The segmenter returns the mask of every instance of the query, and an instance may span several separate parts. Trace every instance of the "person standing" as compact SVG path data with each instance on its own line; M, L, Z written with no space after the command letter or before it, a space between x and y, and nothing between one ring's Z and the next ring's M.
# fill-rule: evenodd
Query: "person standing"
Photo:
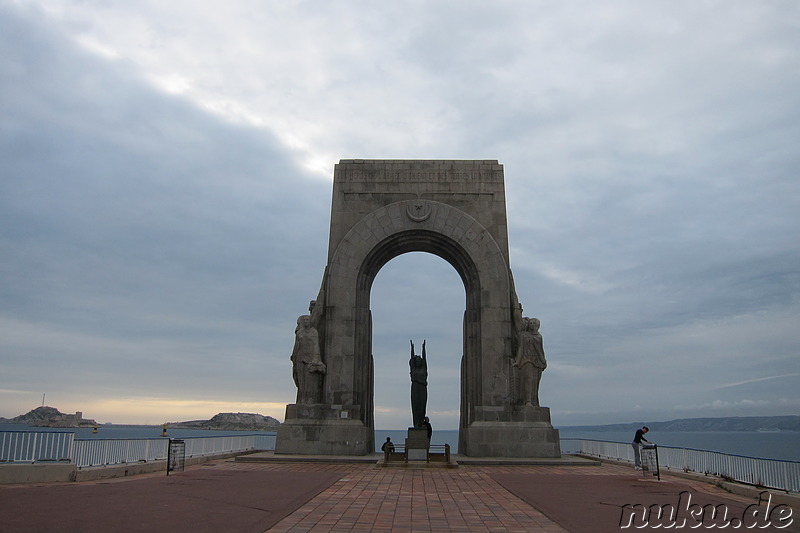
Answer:
M653 444L643 436L650 431L647 426L643 426L642 428L637 430L633 439L632 444L633 449L634 453L634 457L635 469L640 470L641 466L640 450L642 445L642 441L643 441L649 444Z
M429 417L425 416L424 418L423 425L427 432L427 437L428 441L430 441L432 436L432 424L431 426Z

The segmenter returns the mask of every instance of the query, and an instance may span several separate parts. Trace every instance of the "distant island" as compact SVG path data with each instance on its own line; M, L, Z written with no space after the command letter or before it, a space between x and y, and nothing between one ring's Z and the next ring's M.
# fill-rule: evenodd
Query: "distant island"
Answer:
M199 420L168 423L168 427L183 429L199 429L229 431L260 431L276 429L281 423L275 418L252 413L219 413L208 420Z
M22 424L37 427L70 428L81 427L92 427L97 425L96 421L92 419L84 419L80 410L74 414L69 414L61 413L58 409L47 406L42 406L34 409L25 414L9 419L0 417L0 423L5 423Z
M183 429L199 429L225 431L267 431L276 429L282 423L275 418L252 413L219 413L208 420L198 420L166 423L168 427ZM100 426L94 419L84 419L80 411L73 414L66 414L53 407L43 406L34 409L25 414L10 419L0 417L0 423L19 424L37 427L70 428Z
M568 430L591 431L634 431L645 425L654 431L677 432L689 432L693 431L712 432L755 432L800 431L800 416L789 415L787 416L759 416L737 417L699 418L689 418L658 422L646 421L620 424L569 426L560 426L559 429Z

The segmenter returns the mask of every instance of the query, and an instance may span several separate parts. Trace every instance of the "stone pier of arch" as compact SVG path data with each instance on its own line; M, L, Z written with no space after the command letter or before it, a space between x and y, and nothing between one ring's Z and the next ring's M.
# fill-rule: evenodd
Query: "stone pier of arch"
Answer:
M449 262L461 277L465 290L459 434L459 454L474 457L560 457L559 433L551 425L549 408L522 404L516 396L513 362L517 343L512 314L518 304L509 259L503 166L495 160L342 160L335 166L328 259L315 307L319 320L320 355L327 369L313 400L287 405L285 420L277 432L276 454L361 455L374 453L374 383L370 297L372 284L379 270L394 257L409 252L430 252Z

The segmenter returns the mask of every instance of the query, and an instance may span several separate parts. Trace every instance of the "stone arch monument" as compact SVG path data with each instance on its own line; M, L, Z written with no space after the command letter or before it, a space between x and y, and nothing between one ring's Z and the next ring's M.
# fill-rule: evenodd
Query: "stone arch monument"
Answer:
M328 259L319 293L306 316L299 318L292 358L298 391L297 403L287 405L285 420L277 432L276 454L364 455L374 453L372 326L370 308L370 289L379 270L395 256L414 251L428 252L441 257L454 267L465 285L466 303L463 322L463 354L461 360L461 401L459 431L459 454L482 457L560 457L559 433L551 426L548 408L538 406L538 399L526 403L520 396L518 366L514 364L524 327L511 273L509 259L503 166L492 160L342 160L335 166Z

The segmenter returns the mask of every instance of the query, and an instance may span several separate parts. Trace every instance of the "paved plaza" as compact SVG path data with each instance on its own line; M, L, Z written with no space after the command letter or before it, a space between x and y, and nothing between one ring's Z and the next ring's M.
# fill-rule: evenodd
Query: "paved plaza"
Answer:
M691 494L697 504L725 505L731 516L739 516L757 499L731 494L709 483L663 475L661 482L625 466L605 463L600 466L462 466L458 468L378 468L374 464L249 462L221 459L169 475L153 474L93 482L0 487L0 531L7 532L242 532L349 531L572 532L622 531L619 526L623 504L677 504L682 492ZM800 531L796 519L792 525L779 531Z

